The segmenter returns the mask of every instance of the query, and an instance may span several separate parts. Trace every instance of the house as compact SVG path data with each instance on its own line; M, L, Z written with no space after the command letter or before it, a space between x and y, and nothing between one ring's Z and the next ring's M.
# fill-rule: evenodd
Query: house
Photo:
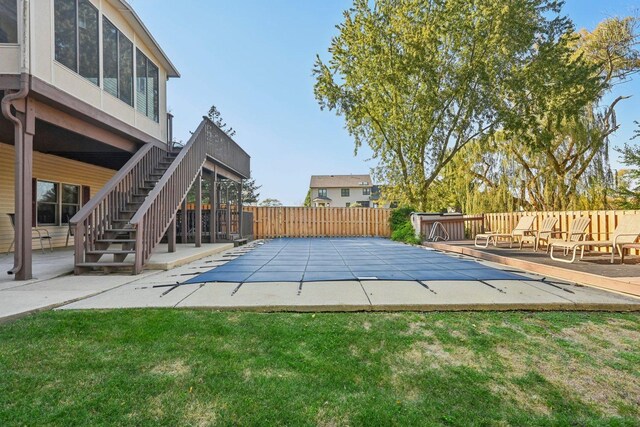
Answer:
M2 0L0 4L0 98L2 102L0 121L0 250L14 249L14 267L11 272L18 279L31 279L34 229L50 234L53 247L64 246L69 235L75 248L76 274L98 268L130 266L134 273L139 273L153 250L163 238L168 240L169 251L175 251L176 215L192 185L201 190L202 179L211 180L211 200L221 200L216 191L219 181L248 179L250 156L209 120L203 120L183 149L172 145L172 116L167 111L167 81L181 75L129 4L123 0ZM227 238L232 238L231 215L211 208L211 242L220 237L221 226ZM202 227L199 217L195 227ZM234 210L241 213L241 205Z
M311 202L313 207L349 207L353 206L368 207L378 207L377 201L379 197L378 187L372 184L371 176L368 173L363 175L312 175L310 183L310 192Z

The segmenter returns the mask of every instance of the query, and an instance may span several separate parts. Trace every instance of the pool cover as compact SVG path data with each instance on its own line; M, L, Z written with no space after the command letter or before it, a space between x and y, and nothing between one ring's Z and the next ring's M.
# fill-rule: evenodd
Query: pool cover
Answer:
M300 282L356 280L416 280L421 281L444 280L527 280L526 277L486 266L474 261L418 247L410 246L380 238L285 238L271 240L240 256L223 265L190 279L186 283L231 282Z

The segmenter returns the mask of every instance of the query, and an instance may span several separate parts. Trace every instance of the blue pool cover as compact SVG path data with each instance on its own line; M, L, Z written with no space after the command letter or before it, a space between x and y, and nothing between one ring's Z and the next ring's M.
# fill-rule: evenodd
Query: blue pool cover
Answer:
M190 279L186 283L231 282L295 282L361 280L416 280L420 281L443 280L527 280L526 277L486 266L474 261L457 257L426 249L402 244L379 238L283 238L271 240L240 256L223 265Z

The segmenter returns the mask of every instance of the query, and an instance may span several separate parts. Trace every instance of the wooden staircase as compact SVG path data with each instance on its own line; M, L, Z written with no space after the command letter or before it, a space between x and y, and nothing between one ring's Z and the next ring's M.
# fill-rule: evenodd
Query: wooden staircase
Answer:
M129 270L136 274L141 272L153 249L160 241L175 218L181 203L201 171L207 156L207 148L211 143L215 125L205 118L185 146L178 150L170 151L151 144L144 145L121 169L71 220L71 225L74 229L75 253L75 273L80 274L94 270Z

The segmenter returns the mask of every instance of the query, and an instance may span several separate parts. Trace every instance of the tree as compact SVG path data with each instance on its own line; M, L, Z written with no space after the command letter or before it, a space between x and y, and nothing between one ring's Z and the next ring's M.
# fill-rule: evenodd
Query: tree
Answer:
M260 202L260 206L269 207L277 207L282 206L282 204L278 199L272 198L267 198Z
M223 131L230 137L235 136L236 132L232 127L228 126L226 122L223 120L220 112L215 105L212 105L208 112L207 117L219 128Z
M355 0L353 7L344 13L344 22L338 26L339 35L333 39L329 50L331 57L327 64L318 57L313 71L316 78L315 94L320 106L344 116L347 130L355 138L355 152L365 143L369 145L379 165L373 170L377 180L388 184L386 197L425 208L428 203L428 191L446 165L471 141L487 139L500 124L507 94L513 102L527 103L525 95L513 96L529 66L540 53L536 46L546 43L552 51L558 39L569 26L567 19L557 16L562 2L547 0L486 0L482 2L471 2L467 0L381 0L372 5L366 0Z
M521 79L530 101L524 109L513 108L506 116L504 131L495 133L488 144L474 143L459 153L463 157L455 160L456 169L447 171L452 178L465 183L467 187L457 189L458 201L469 212L523 209L550 210L607 208L610 198L609 188L613 180L608 158L609 148L608 139L619 127L616 118L616 106L628 96L618 96L605 106L600 105L613 86L619 86L640 69L636 18L613 18L604 20L593 32L584 31L561 40L555 55L547 57L555 65L548 67L541 61L529 78ZM548 74L554 70L565 70L559 79Z
M616 202L617 207L621 209L640 209L640 146L632 146L626 143L623 149L618 150L622 155L622 163L629 167L629 168L619 172L618 183L615 194L617 199ZM639 127L635 132L633 139L640 138L640 122L635 122Z
M311 201L312 203L311 196L311 189L309 189L307 193L304 201L303 204L304 207L311 207Z
M255 178L251 178L243 181L242 191L243 203L248 205L257 204L259 199L260 194L258 191L262 186L256 185Z

